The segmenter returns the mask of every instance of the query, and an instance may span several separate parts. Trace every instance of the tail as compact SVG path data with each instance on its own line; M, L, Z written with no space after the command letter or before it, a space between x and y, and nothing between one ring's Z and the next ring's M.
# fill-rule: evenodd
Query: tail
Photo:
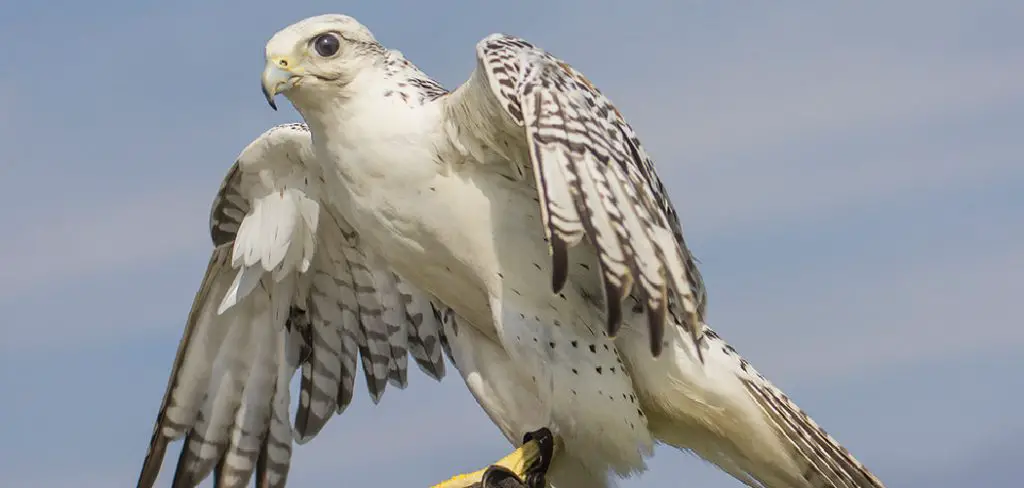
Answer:
M763 416L788 448L788 452L802 470L802 478L810 488L884 488L883 483L834 438L822 428L781 391L740 358L741 364L745 364L750 377L741 380L751 398L761 410Z
M616 340L620 350L627 360L653 435L661 442L695 453L751 487L776 488L884 488L884 484L846 449L815 422L779 389L766 379L705 324L699 345L703 356L702 363L689 337L681 327L669 332L671 348L657 360L651 357L640 319Z

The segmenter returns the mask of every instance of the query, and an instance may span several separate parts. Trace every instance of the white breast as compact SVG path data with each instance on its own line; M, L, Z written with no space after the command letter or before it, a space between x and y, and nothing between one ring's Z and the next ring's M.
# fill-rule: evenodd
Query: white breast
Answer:
M339 130L315 132L325 136L315 139L318 158L325 167L327 192L333 207L358 231L365 248L378 254L404 279L433 294L474 322L489 323L488 289L494 287L486 278L496 275L498 264L493 245L491 204L492 192L478 186L475 178L441 160L435 153L437 133L430 130L431 118L441 115L428 106L413 110L404 106L380 108L370 122ZM394 120L388 125L378 125L381 120ZM386 112L401 111L388 118Z

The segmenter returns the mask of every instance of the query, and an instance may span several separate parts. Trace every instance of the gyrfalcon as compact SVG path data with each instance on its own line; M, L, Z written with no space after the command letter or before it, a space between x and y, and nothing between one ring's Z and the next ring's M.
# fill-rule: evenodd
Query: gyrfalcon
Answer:
M241 152L215 199L210 219L214 251L187 323L138 486L152 487L169 441L185 437L173 486L194 486L213 472L218 487L247 486L255 472L257 487L285 486L293 441L306 442L351 402L358 359L375 403L389 383L405 387L408 355L433 378L444 376L446 354L484 410L512 444L523 446L501 462L531 488L549 482L561 488L601 488L617 477L642 472L656 442L696 453L747 485L774 488L882 488L884 484L705 324L706 292L697 266L683 239L681 224L653 163L619 110L583 75L558 58L524 40L503 34L490 35L476 45L476 68L463 85L449 92L397 52L381 45L366 27L347 15L324 15L304 19L276 33L266 45L262 87L270 106L284 94L305 121L269 129ZM290 419L288 381L301 368L302 382L294 426ZM480 479L481 472L452 479L441 486L464 486Z

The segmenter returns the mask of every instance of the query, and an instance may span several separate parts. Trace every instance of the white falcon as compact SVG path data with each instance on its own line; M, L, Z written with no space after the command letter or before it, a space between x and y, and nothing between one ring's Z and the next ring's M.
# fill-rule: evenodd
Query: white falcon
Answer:
M169 441L184 437L173 486L192 487L212 473L219 487L247 486L255 473L257 487L285 485L293 441L306 442L351 401L358 357L375 403L389 382L404 387L408 355L435 379L444 375L444 349L483 409L513 445L533 438L503 462L531 487L548 481L561 488L594 488L642 471L656 441L698 454L747 485L775 488L882 488L884 484L704 324L705 290L676 215L652 162L619 111L585 77L564 62L521 39L495 33L476 44L476 67L466 83L449 93L396 51L383 47L365 27L347 15L323 15L302 20L276 33L266 46L262 88L272 107L277 93L289 99L306 123L271 128L246 147L230 170L212 207L211 230L215 248L184 333L138 486L153 486ZM289 379L301 368L301 390L293 426L289 417ZM452 478L445 486L464 484L473 476Z

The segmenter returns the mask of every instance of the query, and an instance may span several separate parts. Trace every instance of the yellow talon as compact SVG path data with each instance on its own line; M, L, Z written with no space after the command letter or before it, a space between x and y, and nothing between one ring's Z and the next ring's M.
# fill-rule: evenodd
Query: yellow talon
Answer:
M537 441L531 440L494 464L508 469L522 479L526 477L528 469L535 464L541 455L541 448ZM459 474L442 483L434 485L430 488L467 488L476 483L480 483L487 468L485 468L466 474Z
M482 469L475 472L466 474L459 474L439 484L434 485L430 488L467 488L476 483L481 482L483 474L485 470Z

